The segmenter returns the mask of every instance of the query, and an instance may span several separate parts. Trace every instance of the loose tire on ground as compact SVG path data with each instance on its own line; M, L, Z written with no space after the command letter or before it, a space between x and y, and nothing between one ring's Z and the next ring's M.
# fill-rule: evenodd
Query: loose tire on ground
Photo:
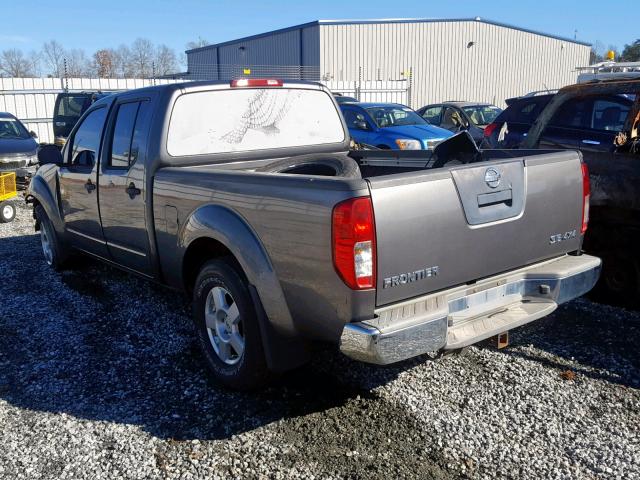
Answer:
M16 215L16 208L12 203L8 202L0 202L0 223L9 223L13 221Z
M266 384L271 376L267 366L255 307L248 289L247 282L237 266L229 259L216 259L205 263L196 280L193 296L193 315L198 341L210 371L218 382L230 388L241 390L248 390L258 388Z
M64 268L68 255L58 237L52 224L42 206L38 204L35 208L36 219L39 225L42 251L45 258L46 263L55 270L59 271Z

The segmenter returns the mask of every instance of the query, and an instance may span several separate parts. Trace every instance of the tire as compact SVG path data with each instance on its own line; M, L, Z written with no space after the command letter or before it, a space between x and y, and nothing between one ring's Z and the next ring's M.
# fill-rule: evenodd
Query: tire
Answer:
M16 210L15 206L11 203L7 202L0 202L0 223L9 223L13 221L16 215Z
M228 259L217 259L206 262L200 271L196 281L193 296L193 317L198 341L210 371L219 383L230 388L240 390L250 390L264 386L271 377L267 367L256 309L248 289L247 282L237 267Z
M35 207L35 214L40 230L41 244L44 257L47 264L56 271L60 271L64 268L68 255L60 241L51 222L45 212L42 206L39 205Z
M332 176L344 178L361 178L360 170L356 161L346 155L328 155L313 155L292 157L276 161L258 169L257 172L282 173L308 175Z

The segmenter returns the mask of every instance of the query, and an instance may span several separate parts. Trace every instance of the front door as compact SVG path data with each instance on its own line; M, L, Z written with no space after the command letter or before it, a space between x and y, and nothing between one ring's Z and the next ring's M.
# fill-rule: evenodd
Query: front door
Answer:
M151 275L151 263L149 259L149 242L145 217L145 207L147 199L144 178L147 134L149 130L150 104L149 99L132 97L122 97L114 109L106 143L107 147L102 157L99 181L101 222L107 246L112 260L125 267L147 275Z
M65 148L65 162L59 171L61 200L67 238L73 247L107 258L108 254L100 222L98 206L97 177L97 162L100 152L102 134L107 114L107 107L102 107L92 111L84 118Z

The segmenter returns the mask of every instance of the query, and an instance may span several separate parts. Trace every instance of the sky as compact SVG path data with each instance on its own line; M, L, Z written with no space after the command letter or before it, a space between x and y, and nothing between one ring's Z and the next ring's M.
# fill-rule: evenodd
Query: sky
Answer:
M40 1L30 0L12 1L4 0L1 8L0 50L18 48L25 51L39 50L45 41L56 39L67 49L82 48L89 54L98 49L132 43L139 36L158 44L164 43L178 52L184 52L186 43L201 37L215 43L320 19L429 18L471 18L476 16L525 28L593 43L604 46L615 45L620 50L640 36L636 21L630 20L637 10L637 0L619 0L610 6L600 0L536 0L486 0L482 1L452 0L353 1L337 0L324 0L320 2L288 1L273 2L250 0L221 1L191 0L104 0L97 2L88 0Z

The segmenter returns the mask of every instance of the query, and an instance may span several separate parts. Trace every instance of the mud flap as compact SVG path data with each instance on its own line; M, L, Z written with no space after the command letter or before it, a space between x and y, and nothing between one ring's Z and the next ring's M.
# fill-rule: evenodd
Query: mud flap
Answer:
M277 331L269 320L263 308L260 298L256 289L253 285L249 285L249 291L255 306L257 318L259 323L265 356L269 370L275 373L281 373L293 369L306 363L310 360L310 349L307 341L297 336L286 336Z

